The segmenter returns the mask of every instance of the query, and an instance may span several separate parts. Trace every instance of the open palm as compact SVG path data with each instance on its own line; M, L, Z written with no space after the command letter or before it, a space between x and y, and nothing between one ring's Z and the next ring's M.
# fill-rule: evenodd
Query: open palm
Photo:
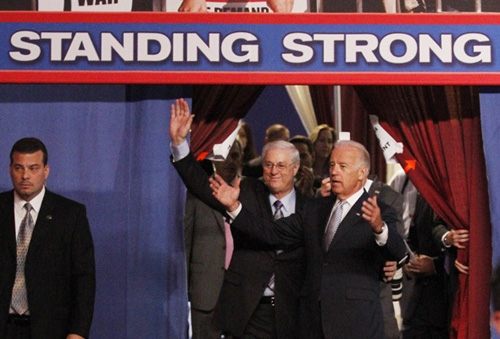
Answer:
M175 102L171 106L170 133L171 140L173 145L177 146L183 143L186 139L191 127L194 115L190 114L189 107L187 103L184 99L176 99Z

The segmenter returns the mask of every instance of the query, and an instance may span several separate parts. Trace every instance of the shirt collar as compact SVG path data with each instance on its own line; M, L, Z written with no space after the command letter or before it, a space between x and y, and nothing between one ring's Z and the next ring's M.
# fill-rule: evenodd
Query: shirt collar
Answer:
M373 180L369 179L367 179L363 187L364 187L364 188L368 193L370 189L372 184L373 184Z
M284 213L286 215L292 214L295 209L296 193L295 189L292 189L291 192L282 198L281 199L277 199L274 195L270 194L269 197L270 202L271 206L274 206L274 202L278 200L280 200L283 205Z
M33 209L37 214L39 213L46 190L44 185L40 193L36 196L29 202ZM16 211L20 213L24 210L24 206L27 201L23 200L14 190L14 207Z
M352 207L365 191L364 187L362 187L362 188L345 200L349 205L350 206Z

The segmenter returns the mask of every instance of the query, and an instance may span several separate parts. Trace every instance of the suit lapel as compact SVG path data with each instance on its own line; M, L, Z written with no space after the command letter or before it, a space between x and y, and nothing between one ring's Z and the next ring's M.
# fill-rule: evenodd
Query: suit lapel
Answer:
M52 214L55 207L54 197L52 193L47 190L46 191L35 226L30 243L29 249L28 251L27 260L36 253L37 249L42 242L45 236L50 229L52 222L53 216Z
M15 257L16 255L16 242L15 229L14 206L14 194L12 190L3 194L0 203L1 214L3 215L4 220L1 221L0 227L4 228L3 232L5 232L8 244L9 250Z
M325 240L324 240L326 228L328 223L331 212L336 200L336 196L324 198L323 202L318 210L318 238L320 247L324 250L325 246L324 244Z
M269 198L269 194L270 194L265 185L264 183L264 185L260 185L256 187L257 202L262 213L262 217L266 220L272 220L273 216L272 209L270 205Z
M352 226L358 222L362 219L362 213L361 209L363 201L365 201L368 197L368 195L365 191L349 211L340 224L330 245L329 250L334 246L347 234L351 231Z
M213 209L211 209L211 212L214 217L216 220L217 224L218 224L220 229L223 235L224 234L225 236L225 229L224 216L220 214L220 213Z

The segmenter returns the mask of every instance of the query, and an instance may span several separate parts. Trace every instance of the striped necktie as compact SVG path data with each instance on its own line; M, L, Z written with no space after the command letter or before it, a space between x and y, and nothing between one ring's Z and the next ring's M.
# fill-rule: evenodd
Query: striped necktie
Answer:
M32 235L34 224L31 214L32 207L28 202L23 206L26 210L26 214L21 223L17 238L17 266L15 280L12 293L12 307L17 313L21 315L27 312L28 308L28 302L25 278L25 264L30 242Z
M332 217L329 222L326 230L324 238L324 242L325 250L327 251L342 220L342 218L343 208L346 202L345 200L340 200L334 212Z

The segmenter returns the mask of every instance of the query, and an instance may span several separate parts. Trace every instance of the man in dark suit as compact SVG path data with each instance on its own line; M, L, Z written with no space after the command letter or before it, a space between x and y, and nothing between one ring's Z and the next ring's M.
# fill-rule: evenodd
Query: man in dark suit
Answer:
M403 198L401 194L397 192L388 185L379 180L376 176L370 176L365 182L364 187L369 196L377 196L377 199L387 205L392 207L396 212L398 219L395 224L397 232L402 236L401 230L403 229L403 224L402 220L403 212ZM380 282L381 300L383 313L385 337L388 339L396 339L400 338L400 333L395 313L393 302L392 284L397 283L400 288L401 284L401 279L394 279L390 283ZM402 277L402 265L399 265L399 272L398 277Z
M272 246L251 240L245 235L235 229L232 233L234 240L234 250L230 264L224 275L224 280L214 312L214 323L217 328L235 337L250 338L280 338L287 339L300 338L298 330L299 296L304 277L304 268L305 260L302 246L294 244L289 246ZM294 190L294 176L297 172L300 164L298 151L291 143L281 141L266 144L263 151L264 169L264 182L258 179L245 177L241 182L241 199L251 211L268 221L273 220L277 211L273 203L278 200L283 204L281 212L285 216L294 212L305 204L306 198ZM208 177L189 151L186 139L190 126L191 117L186 101L178 100L173 106L170 130L173 151L173 164L186 185L189 191L211 207L225 214L225 208L213 196L208 183ZM181 148L188 149L182 152Z
M379 272L385 259L389 257L397 261L402 260L407 252L404 243L396 230L397 215L393 208L382 203L378 204L376 197L369 197L362 187L369 167L369 154L361 144L351 141L339 141L331 153L330 176L334 196L311 201L295 214L271 223L262 220L251 213L246 207L244 201L238 201L239 189L239 180L235 181L234 187L229 186L218 176L209 180L215 195L227 208L229 214L233 220L232 228L246 233L265 243L277 245L303 244L305 248L306 262L306 279L302 290L300 330L302 338L384 338L379 286Z
M186 200L184 220L184 227L186 258L188 271L188 298L190 302L192 333L193 339L199 339L221 338L222 331L214 326L212 321L215 306L223 283L225 270L227 269L232 253L232 238L229 227L225 221L223 215L197 198L188 191ZM228 182L232 182L241 172L242 160L242 150L241 145L237 140L231 148L225 161L214 161L210 164L215 170L220 175Z
M25 138L15 142L10 155L10 173L14 189L0 194L0 337L7 339L15 338L24 339L79 339L88 337L93 315L95 288L95 275L93 243L84 206L47 190L45 184L49 174L47 151L45 146L40 140L33 138Z
M397 220L395 223L396 229L400 235L403 228L402 215L403 217L403 198L401 194L397 192L388 185L380 181L375 174L374 176L366 177L363 181L363 187L369 196L377 196L377 200L393 208L397 216ZM400 338L400 332L397 321L393 304L392 284L395 283L401 284L400 279L393 279L389 282L385 281L380 281L380 294L383 316L385 339L396 339ZM330 178L324 178L319 193L324 197L332 195L331 189ZM399 276L402 276L402 263L398 267ZM398 266L398 262L392 262L393 265Z
M404 327L403 338L411 339L422 338L429 338L442 339L449 338L449 321L451 314L448 305L452 304L448 298L453 294L448 292L447 275L445 271L445 254L442 250L433 233L434 228L446 228L443 223L418 192L416 205L413 216L413 223L409 233L409 244L413 251L418 254L405 266L405 273L415 281L409 298L408 305L404 313Z

